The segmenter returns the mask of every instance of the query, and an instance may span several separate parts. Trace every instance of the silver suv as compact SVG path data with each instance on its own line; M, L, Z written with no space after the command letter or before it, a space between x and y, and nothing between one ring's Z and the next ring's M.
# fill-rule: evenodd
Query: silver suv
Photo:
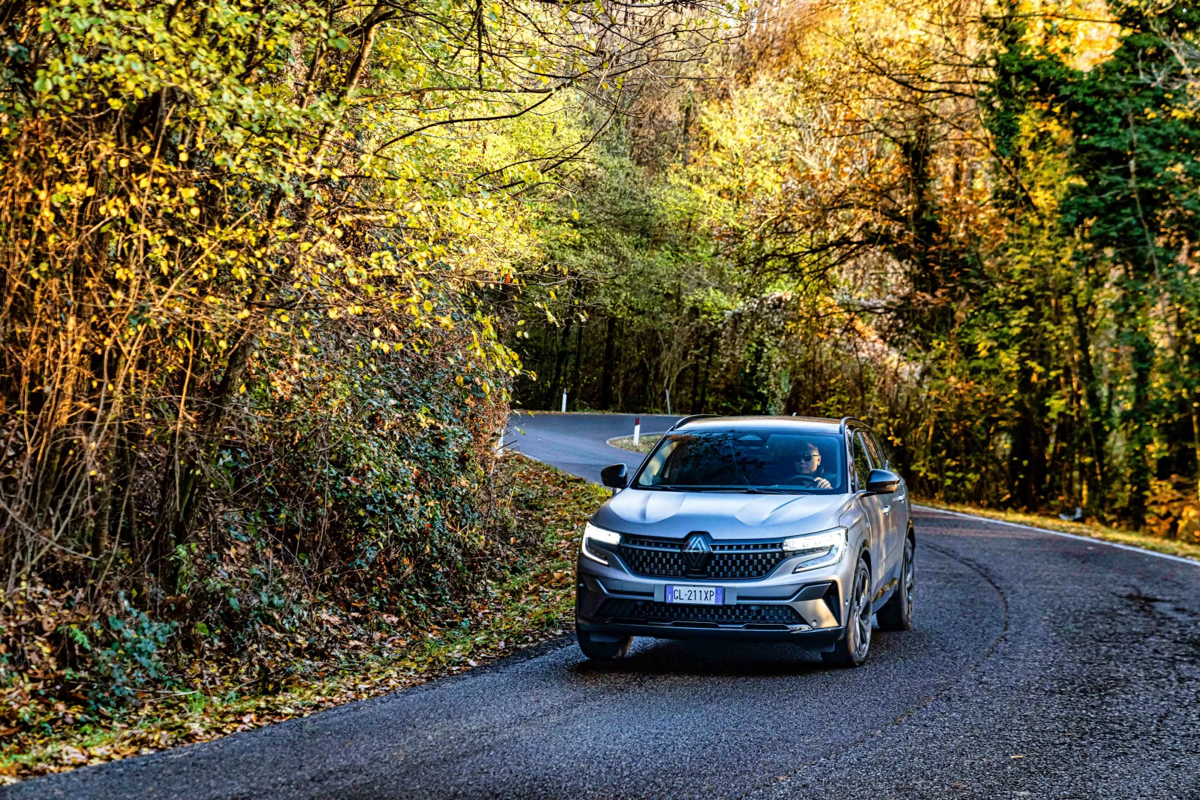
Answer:
M615 659L626 654L633 636L790 641L819 652L827 662L858 667L868 656L874 617L883 630L904 630L912 627L915 541L907 489L869 428L859 421L787 417L719 417L700 415L682 419L659 441L630 479L624 463L604 468L601 478L615 493L593 516L584 531L577 568L576 615L578 644L589 659Z

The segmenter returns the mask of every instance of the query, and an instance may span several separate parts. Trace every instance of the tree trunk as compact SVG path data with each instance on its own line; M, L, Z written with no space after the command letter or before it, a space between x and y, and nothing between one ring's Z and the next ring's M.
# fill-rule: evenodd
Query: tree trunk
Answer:
M1145 521L1147 498L1150 492L1151 470L1148 455L1153 433L1150 420L1150 384L1155 348L1147 333L1140 325L1135 335L1132 351L1133 387L1133 402L1128 416L1129 424L1128 481L1129 493L1127 514L1134 529L1141 529Z
M581 322L576 325L576 338L574 360L572 368L571 393L577 405L581 390L581 384L582 343L584 324Z
M1105 422L1105 411L1100 400L1100 386L1096 376L1092 356L1089 325L1086 315L1086 309L1081 307L1076 296L1071 296L1079 356L1079 375L1084 387L1089 454L1084 471L1088 510L1093 512L1101 510L1103 503L1106 467L1107 429Z
M600 407L605 410L610 410L611 406L613 380L616 360L615 351L616 319L610 315L607 320L604 351L604 362L602 366L602 373Z
M569 353L569 340L573 322L569 318L564 327L559 330L556 338L554 371L551 386L551 392L550 405L552 409L558 410L563 388L567 384L566 370L566 359Z
M219 449L220 435L225 419L243 382L249 361L257 342L257 326L245 330L240 342L233 348L219 385L208 399L207 411L192 436L180 433L175 440L174 455L167 467L160 505L159 521L153 537L152 550L153 567L163 579L168 592L174 591L174 570L169 561L177 545L185 541L189 527L207 486L204 475Z
M695 408L696 413L703 413L706 401L710 375L715 352L716 343L717 339L716 334L712 334L710 338L699 394L699 398Z

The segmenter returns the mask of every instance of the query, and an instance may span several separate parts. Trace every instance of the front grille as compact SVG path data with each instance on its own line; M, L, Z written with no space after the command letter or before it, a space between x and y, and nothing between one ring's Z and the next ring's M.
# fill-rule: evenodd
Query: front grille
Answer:
M748 580L766 576L785 558L781 543L715 543L711 545L712 552L704 569L693 571L688 569L683 556L684 541L623 535L617 550L622 559L633 573L650 577L701 577L726 580Z
M725 625L770 625L785 626L805 623L803 619L792 607L785 605L739 605L699 606L615 598L606 601L601 608L598 616L612 620L661 623L705 623Z

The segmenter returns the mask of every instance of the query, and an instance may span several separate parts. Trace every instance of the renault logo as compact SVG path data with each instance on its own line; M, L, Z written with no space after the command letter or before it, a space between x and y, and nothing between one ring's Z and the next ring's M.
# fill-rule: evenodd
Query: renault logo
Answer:
M706 535L702 533L693 533L689 537L683 550L684 563L690 573L705 573L712 553L711 546Z

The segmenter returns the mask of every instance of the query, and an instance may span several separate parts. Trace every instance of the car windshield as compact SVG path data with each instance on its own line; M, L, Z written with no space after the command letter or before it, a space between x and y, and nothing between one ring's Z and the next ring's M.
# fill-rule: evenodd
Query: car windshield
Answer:
M665 435L633 482L636 488L687 491L751 491L831 494L844 492L848 482L843 437L837 434L790 431L741 429L714 431L682 431Z

